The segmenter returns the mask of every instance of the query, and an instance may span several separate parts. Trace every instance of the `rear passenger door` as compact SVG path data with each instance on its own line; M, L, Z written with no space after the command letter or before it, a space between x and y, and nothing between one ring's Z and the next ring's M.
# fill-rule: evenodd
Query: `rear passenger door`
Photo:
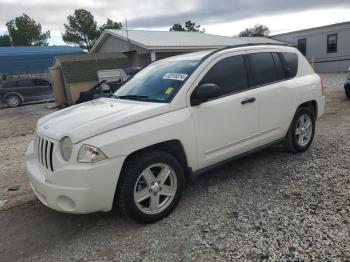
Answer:
M287 131L289 124L287 124L289 107L288 99L290 88L294 85L290 81L286 81L286 72L282 65L281 54L274 52L260 52L248 51L248 58L251 70L252 85L257 89L257 98L259 102L260 133L259 146L265 145L284 137Z
M35 87L33 79L25 79L21 80L18 80L16 83L16 91L23 96L24 100L32 100L35 95Z
M35 79L34 81L36 89L35 93L35 97L36 95L37 99L41 99L48 98L52 93L52 87L49 82L49 81L42 79Z

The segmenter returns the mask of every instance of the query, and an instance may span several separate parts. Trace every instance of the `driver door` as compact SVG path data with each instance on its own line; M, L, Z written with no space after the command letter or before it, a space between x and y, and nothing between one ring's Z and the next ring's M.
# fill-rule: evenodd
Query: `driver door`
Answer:
M219 96L201 104L190 108L193 119L197 142L199 168L203 168L209 166L253 149L258 146L259 126L259 117L257 95L256 89L250 89L246 70L244 53L239 53L217 57L202 73L195 84L197 86L206 83L212 83L218 85L221 89L221 93Z

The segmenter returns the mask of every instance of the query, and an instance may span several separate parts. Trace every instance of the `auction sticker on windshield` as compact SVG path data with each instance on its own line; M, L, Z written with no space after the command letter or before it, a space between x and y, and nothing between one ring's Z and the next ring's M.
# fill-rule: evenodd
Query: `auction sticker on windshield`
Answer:
M188 75L189 74L175 73L166 73L163 77L163 79L176 80L180 81L184 81Z

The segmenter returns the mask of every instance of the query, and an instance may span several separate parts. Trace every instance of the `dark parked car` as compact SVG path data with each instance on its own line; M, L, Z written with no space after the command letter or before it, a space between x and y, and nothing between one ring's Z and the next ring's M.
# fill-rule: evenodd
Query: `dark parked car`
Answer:
M350 98L350 68L349 68L347 80L345 81L344 86L345 92L347 97Z
M52 92L52 86L48 80L37 78L23 78L19 79L14 79L2 81L0 83L0 97L3 102L8 104L8 106L12 107L16 107L20 105L24 102L36 101L40 100L47 99L51 96Z

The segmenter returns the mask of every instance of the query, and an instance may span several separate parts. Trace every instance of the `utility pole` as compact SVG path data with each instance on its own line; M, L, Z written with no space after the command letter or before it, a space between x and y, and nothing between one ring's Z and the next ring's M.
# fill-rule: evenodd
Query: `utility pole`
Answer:
M11 35L10 30L8 30L10 43L11 47L13 47L13 39Z

